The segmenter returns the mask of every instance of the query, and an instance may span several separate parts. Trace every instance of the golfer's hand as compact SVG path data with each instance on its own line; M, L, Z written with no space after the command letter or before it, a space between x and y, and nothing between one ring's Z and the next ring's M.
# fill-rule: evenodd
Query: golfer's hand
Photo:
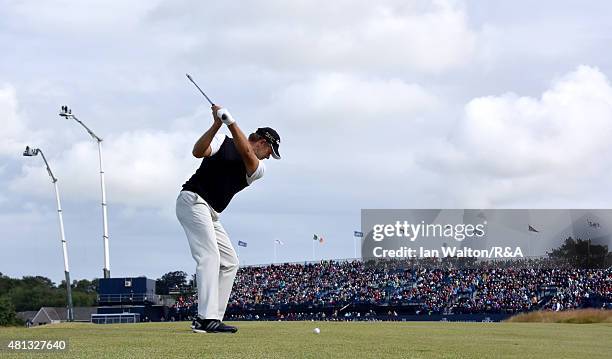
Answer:
M216 105L212 105L211 108L215 124L217 124L221 125L222 123L221 119L217 116L217 111L223 107Z
M227 109L220 106L213 105L212 108L215 119L220 121L224 124L228 126L229 126L235 122L235 121L232 116Z

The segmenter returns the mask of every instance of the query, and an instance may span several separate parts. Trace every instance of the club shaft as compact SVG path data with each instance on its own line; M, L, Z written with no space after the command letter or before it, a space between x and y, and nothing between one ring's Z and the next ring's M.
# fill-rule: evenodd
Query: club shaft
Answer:
M204 92L197 84L192 78L189 74L186 74L187 78L191 81L200 92L208 101L211 105L211 106L215 104L210 100L210 99Z

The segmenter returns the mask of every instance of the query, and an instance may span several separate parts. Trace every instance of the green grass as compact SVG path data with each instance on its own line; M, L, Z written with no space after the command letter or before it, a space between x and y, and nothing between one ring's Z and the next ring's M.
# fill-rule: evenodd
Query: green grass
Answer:
M69 340L69 351L61 353L10 353L0 350L0 358L44 358L48 357L77 358L207 358L363 358L548 358L612 358L612 324L510 323L376 322L345 323L341 322L238 322L240 330L237 334L200 334L192 333L187 322L174 323L152 323L109 325L97 325L82 323L67 323L31 328L0 328L0 342L5 343L10 339L58 339L65 338ZM321 335L312 334L313 327L321 328Z

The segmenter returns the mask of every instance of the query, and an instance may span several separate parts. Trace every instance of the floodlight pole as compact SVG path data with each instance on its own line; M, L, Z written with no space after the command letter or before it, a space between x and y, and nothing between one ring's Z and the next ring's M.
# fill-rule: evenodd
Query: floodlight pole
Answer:
M63 256L67 295L68 309L68 313L67 317L70 322L74 320L73 301L72 302L71 283L69 269L67 247L67 242L65 236L62 211L57 178L53 174L47 161L41 149L31 149L27 146L24 156L33 156L40 154L44 160L48 174L51 177L55 192L60 230L60 237L62 245Z
M100 177L102 200L101 204L102 208L103 226L103 239L104 261L103 274L104 278L110 278L109 242L107 207L104 172L103 168L102 145L103 139L98 136L81 121L77 117L72 114L71 110L66 106L62 106L61 111L59 115L66 118L72 118L84 128L92 138L97 141L98 146Z

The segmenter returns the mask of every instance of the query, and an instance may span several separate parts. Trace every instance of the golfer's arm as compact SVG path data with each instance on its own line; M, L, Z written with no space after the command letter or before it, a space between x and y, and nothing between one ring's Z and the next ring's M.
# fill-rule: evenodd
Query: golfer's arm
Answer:
M210 145L214 137L222 125L222 123L215 121L211 127L198 139L193 148L192 153L194 157L199 158L210 156L212 152Z
M236 122L228 126L234 140L237 149L242 158L246 168L248 176L252 175L258 167L259 161L248 142L248 140L242 131L241 131Z

